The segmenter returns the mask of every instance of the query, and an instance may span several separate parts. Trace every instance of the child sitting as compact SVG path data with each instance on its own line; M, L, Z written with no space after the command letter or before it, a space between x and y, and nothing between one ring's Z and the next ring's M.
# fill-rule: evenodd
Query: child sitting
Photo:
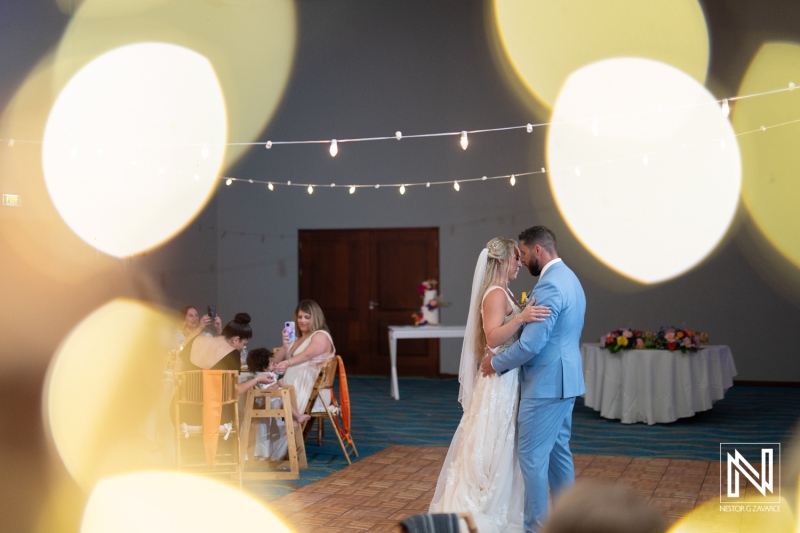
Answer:
M260 389L266 389L273 386L277 383L281 386L283 385L282 378L273 372L273 352L266 348L258 348L248 351L246 362L249 371L254 373L255 375L266 374L272 375L276 380L272 383L260 383L256 386ZM293 404L291 408L294 427L299 427L300 424L310 419L310 415L299 413ZM278 408L280 404L271 406L273 408Z

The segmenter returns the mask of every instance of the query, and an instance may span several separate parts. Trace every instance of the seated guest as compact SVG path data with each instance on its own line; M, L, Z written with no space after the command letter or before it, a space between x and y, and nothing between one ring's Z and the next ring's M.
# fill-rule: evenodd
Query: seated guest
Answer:
M278 375L283 374L282 382L295 388L296 403L295 410L300 413L305 413L309 402L312 390L324 361L335 356L335 348L322 311L315 301L307 299L300 301L294 313L294 317L297 328L297 339L290 343L287 331L283 330L283 345L273 354L274 370ZM284 426L274 418L268 423L266 441L257 441L260 455L273 461L280 461L287 455L288 445Z
M176 331L175 343L175 347L179 348L184 345L187 341L200 334L207 336L220 335L222 328L221 319L217 314L213 318L207 314L200 316L196 307L192 306L186 306L181 309L180 315L184 322L182 327Z
M246 345L252 337L252 330L249 324L251 320L247 313L237 313L233 321L229 322L222 330L220 336L212 337L198 335L188 340L180 354L181 366L181 371L194 370L240 370L240 352ZM274 381L274 377L266 374L262 374L238 384L238 394L242 394L260 383L270 383ZM233 405L229 405L230 413L223 412L223 417L233 418ZM187 422L200 424L199 411L197 419Z
M247 366L249 371L253 372L255 376L266 375L270 375L276 379L280 376L274 373L273 352L266 348L257 348L248 352L247 357ZM268 454L267 435L267 419L258 419L255 430L256 442L254 453L255 458L263 460L267 458ZM310 419L310 415L299 413L293 404L291 407L294 427L299 427L300 423ZM260 383L255 387L261 389L266 389L283 383L282 381L277 381L267 384ZM281 409L281 402L279 398L272 398L271 409ZM257 408L264 408L263 398L256 398Z

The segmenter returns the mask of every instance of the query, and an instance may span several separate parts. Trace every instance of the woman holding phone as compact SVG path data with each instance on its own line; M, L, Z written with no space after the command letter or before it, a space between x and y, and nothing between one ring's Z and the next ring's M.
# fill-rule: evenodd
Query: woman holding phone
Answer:
M299 302L294 313L295 340L291 340L291 323L284 327L282 335L283 345L275 351L273 356L274 370L278 375L283 374L282 383L294 386L298 412L304 415L314 385L324 361L335 356L335 347L321 308L314 300L307 299ZM258 436L254 455L275 461L282 460L286 455L288 447L284 425L272 419L265 436Z

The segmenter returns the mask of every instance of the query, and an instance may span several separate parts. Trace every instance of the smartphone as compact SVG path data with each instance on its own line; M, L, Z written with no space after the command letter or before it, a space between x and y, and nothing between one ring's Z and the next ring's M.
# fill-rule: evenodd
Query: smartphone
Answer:
M215 318L216 314L216 310L215 305L209 305L208 308L208 315L213 319Z
M289 322L285 322L285 330L287 333L289 342L293 342L296 340L295 331L295 322L293 321L287 321Z

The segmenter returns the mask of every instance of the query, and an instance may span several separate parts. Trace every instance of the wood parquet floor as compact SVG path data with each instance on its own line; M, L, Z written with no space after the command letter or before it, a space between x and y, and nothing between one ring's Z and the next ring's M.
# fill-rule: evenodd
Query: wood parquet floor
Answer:
M281 517L296 533L317 532L398 531L399 522L408 516L427 512L448 448L397 445L390 447L270 503L269 508ZM661 512L668 523L673 523L704 501L719 497L719 462L621 456L597 456L575 453L576 484L590 478L595 481L624 484ZM726 527L715 531L734 531Z

